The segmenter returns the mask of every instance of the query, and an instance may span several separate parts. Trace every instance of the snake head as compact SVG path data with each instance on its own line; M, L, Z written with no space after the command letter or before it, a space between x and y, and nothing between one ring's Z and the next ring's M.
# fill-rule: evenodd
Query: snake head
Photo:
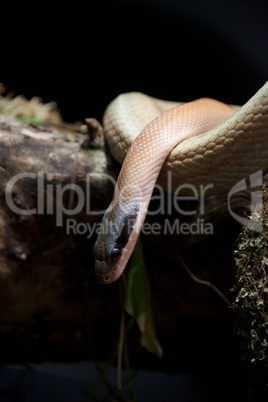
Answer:
M132 211L124 209L115 214L113 210L108 209L103 217L101 227L94 247L95 265L95 273L99 282L107 284L112 283L120 277L124 270L131 254L131 240L137 219L137 211Z

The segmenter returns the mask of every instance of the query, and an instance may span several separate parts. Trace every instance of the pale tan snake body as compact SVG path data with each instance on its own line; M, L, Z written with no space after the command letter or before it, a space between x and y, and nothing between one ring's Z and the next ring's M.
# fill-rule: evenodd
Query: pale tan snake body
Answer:
M261 169L265 174L268 170L268 82L239 110L214 100L206 98L176 106L171 102L159 100L140 93L128 93L120 95L106 109L103 122L108 144L113 155L120 162L124 162L116 185L113 199L102 220L102 232L98 236L94 249L96 264L96 276L101 283L111 283L120 277L131 255L145 219L152 192L159 175L159 182L165 186L168 171L172 173L172 191L186 183L192 186L213 184L213 193L226 192L240 180Z

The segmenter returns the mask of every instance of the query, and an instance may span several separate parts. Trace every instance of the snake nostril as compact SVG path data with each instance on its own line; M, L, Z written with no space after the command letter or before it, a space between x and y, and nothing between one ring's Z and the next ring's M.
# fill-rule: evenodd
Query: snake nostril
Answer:
M107 274L99 273L101 272L96 272L96 277L98 281L99 282L103 284L110 284L112 282L112 278L111 275L106 273Z

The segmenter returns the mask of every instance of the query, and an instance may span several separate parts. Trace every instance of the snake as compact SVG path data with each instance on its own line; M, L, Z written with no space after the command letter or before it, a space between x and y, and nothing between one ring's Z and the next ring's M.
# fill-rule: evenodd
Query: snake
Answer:
M229 105L211 98L201 98L183 103L158 99L140 92L128 92L118 95L106 108L103 115L103 124L106 140L111 153L122 166L115 185L113 198L101 221L101 227L94 246L95 266L95 276L100 283L107 284L114 282L122 275L131 256L145 220L150 200L156 183L160 183L166 189L168 185L168 175L172 175L172 184L168 191L175 191L180 187L188 192L185 183L195 186L213 184L213 193L218 194L226 192L239 181L261 169L264 175L268 172L268 81L242 106Z

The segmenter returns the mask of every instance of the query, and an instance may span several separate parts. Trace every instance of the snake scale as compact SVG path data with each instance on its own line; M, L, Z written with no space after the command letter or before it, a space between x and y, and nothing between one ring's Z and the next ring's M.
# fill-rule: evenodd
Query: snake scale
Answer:
M101 283L110 283L118 279L124 270L133 250L145 219L152 192L157 180L165 187L167 183L168 173L172 174L172 191L186 183L195 186L213 184L214 194L226 192L238 182L258 170L262 170L264 174L268 172L268 81L263 86L249 101L239 108L233 107L209 98L204 98L182 104L157 99L138 92L133 92L122 94L112 101L105 110L103 122L107 142L114 157L123 164L116 184L113 199L102 219L102 230L99 234L94 247L96 276Z

